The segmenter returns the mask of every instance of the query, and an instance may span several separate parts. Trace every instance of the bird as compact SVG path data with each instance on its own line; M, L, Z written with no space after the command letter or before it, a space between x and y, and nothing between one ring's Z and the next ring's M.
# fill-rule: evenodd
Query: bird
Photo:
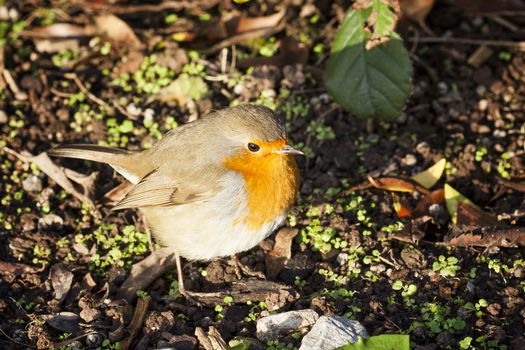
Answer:
M153 236L162 245L164 250L175 257L179 286L179 293L187 297L198 294L185 289L180 257L190 260L207 261L219 257L227 257L250 249L266 238L284 223L288 213L293 206L299 189L300 177L295 157L304 153L289 144L284 124L270 108L252 104L245 104L214 111L201 118L169 131L149 149L132 152L123 149L91 144L73 144L58 146L48 152L50 156L84 159L108 164L133 185L124 198L114 206L113 210L137 208L141 211Z

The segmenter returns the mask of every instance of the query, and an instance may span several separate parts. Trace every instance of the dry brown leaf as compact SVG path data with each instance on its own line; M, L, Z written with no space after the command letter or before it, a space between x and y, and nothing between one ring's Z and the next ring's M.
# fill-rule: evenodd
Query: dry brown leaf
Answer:
M285 266L287 261L291 258L291 249L293 238L298 234L298 230L294 228L283 228L277 233L274 246L271 252L267 254L265 259L267 276L272 279L276 277L284 266Z
M525 227L512 228L490 227L481 228L477 227L473 228L469 226L456 226L454 229L454 236L446 240L445 243L452 246L470 246L493 247L510 247L525 246Z
M103 15L95 17L95 24L97 29L105 34L108 39L117 46L132 49L139 49L144 47L143 43L138 38L131 27L125 22L119 18L113 15Z
M402 192L419 192L423 194L427 194L431 192L411 179L406 179L391 177L374 178L368 175L368 179L373 187L383 190L387 191Z
M81 188L78 190L74 184L70 180L63 169L52 162L48 155L44 152L36 156L34 156L27 152L24 154L19 153L4 146L4 151L15 156L19 159L25 162L30 162L36 164L40 170L53 180L66 191L78 199L82 202L88 204L97 214L95 203L88 194L93 193L93 189L85 187L81 184L79 184Z
M502 222L498 221L497 217L489 213L478 208L465 203L459 203L457 210L457 225L473 226L477 227L492 226L505 226Z
M395 193L391 193L392 196L394 209L399 217L402 218L409 218L413 217L413 211L409 204L405 201L398 195Z
M420 25L423 30L429 34L432 34L432 32L427 26L425 21L427 16L433 7L435 0L399 0L400 9L403 16L408 19L415 22Z
M127 14L127 15L145 12L153 12L158 13L162 11L169 10L176 12L186 10L196 14L211 8L219 4L222 0L190 0L186 1L182 0L175 0L171 1L167 0L168 1L163 1L157 4L151 4L147 3L143 4L130 4L126 3L121 5L119 4L108 4L108 1L88 1L84 2L86 7L95 10L102 11L106 11L110 13Z
M28 273L37 273L41 271L29 265L18 263L0 261L0 275L7 274L12 274L16 276L17 276Z
M77 38L92 36L95 34L94 28L90 26L81 26L72 24L64 23L57 23L48 26L31 28L24 30L19 33L20 36L35 39L54 39Z
M518 182L510 181L503 179L498 179L503 185L511 189L513 189L520 192L525 192L525 183L523 182Z

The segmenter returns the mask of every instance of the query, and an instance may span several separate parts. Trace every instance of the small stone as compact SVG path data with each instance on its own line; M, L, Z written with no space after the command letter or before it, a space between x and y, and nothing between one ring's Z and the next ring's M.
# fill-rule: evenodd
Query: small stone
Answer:
M493 135L496 138L505 138L507 134L505 130L494 130Z
M429 213L436 222L442 225L443 225L448 222L449 218L449 214L448 214L447 210L445 210L444 206L436 203L437 204L432 204L429 208Z
M335 316L329 317L325 316L321 316L312 328L310 332L304 336L299 350L331 350L342 346L349 343L354 343L358 341L358 335L364 338L368 338L368 333L362 324L357 321L347 319L340 316Z
M416 163L417 165L417 158L412 154L408 154L402 159L402 163L407 166L414 166Z
M397 123L402 124L406 123L408 119L408 115L406 113L402 112L397 118L396 121Z
M346 253L339 253L336 258L336 262L340 265L345 265L348 261L349 259L349 255Z
M4 112L6 111L0 110L0 124L4 124L8 122L8 118L6 113Z
M318 313L310 309L304 309L306 310L292 311L267 316L262 318L257 321L256 330L256 335L258 339L265 342L269 340L276 339L280 336L292 331L312 325L317 321L319 317Z
M28 192L37 193L41 191L42 191L42 182L40 178L38 176L34 175L30 175L25 179L23 180L22 185L24 190Z
M74 313L70 312L62 312L57 314L50 317L47 322L50 326L62 332L75 333L80 330L80 326L79 321L80 321L80 317Z
M478 109L481 111L485 111L488 107L488 101L485 99L481 99L478 103Z
M101 317L102 315L101 311L99 309L88 306L86 306L81 310L79 315L84 321L89 323Z
M416 145L416 152L420 154L425 158L427 158L430 153L430 145L426 142L421 142Z
M102 343L103 339L102 335L99 334L99 333L96 333L92 334L88 334L86 338L86 344L89 348L93 348L97 347Z
M437 85L438 91L440 95L445 95L447 94L449 90L448 85L444 82L439 82Z
M48 230L53 229L59 231L62 229L63 225L63 220L60 216L53 214L48 214L38 220L38 226L39 230Z
M478 127L477 133L478 132L480 134L486 134L490 133L491 130L490 127L489 127L485 125L481 125L481 123Z
M68 270L64 264L56 264L51 267L50 271L50 275L51 283L53 287L55 294L55 299L60 300L58 301L63 301L70 289L74 277L73 273Z
M476 88L476 94L481 97L484 96L487 91L487 88L483 85L478 85Z
M37 224L38 217L37 215L30 213L23 213L20 218L20 223L21 221L23 231L32 231L36 229L37 227L36 222Z

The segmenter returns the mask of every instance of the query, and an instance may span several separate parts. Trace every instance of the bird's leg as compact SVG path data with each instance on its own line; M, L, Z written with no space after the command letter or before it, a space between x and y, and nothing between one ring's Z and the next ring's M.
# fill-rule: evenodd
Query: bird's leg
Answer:
M242 263L236 254L232 258L236 272L237 278L242 279L241 272L247 276L252 277L256 277L260 279L266 279L266 277L264 273L259 271L256 271Z
M180 255L177 253L175 253L175 257L177 269L178 282L179 288L179 293L183 296L190 301L200 305L200 301L206 302L205 298L215 298L228 295L227 293L223 292L209 292L211 293L194 292L186 290L184 283L184 278L181 261Z

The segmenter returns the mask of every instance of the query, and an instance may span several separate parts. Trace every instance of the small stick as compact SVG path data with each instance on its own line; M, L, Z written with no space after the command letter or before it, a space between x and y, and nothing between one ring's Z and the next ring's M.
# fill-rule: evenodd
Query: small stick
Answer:
M490 46L513 47L517 48L521 50L525 51L525 41L518 41L496 40L475 39L467 38L443 37L420 37L418 38L408 38L407 40L411 42L416 41L416 40L420 43L449 43L454 44L475 45L479 46L483 45Z

